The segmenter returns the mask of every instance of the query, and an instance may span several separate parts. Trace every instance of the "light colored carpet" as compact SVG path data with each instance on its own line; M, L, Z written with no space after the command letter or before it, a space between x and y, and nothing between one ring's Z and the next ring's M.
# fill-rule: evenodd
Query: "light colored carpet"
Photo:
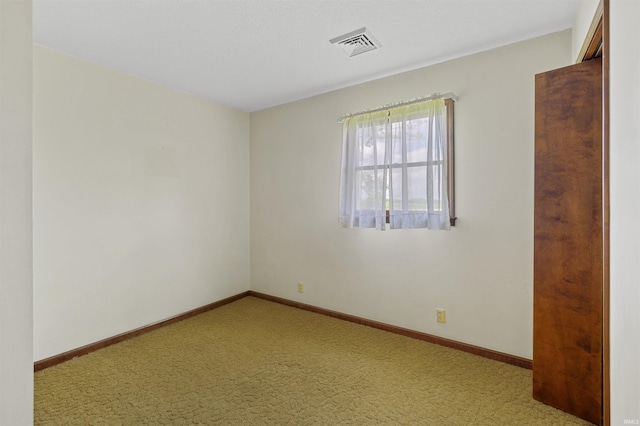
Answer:
M223 307L39 372L35 374L35 424L76 425L332 425L343 424L376 425L582 425L590 424L563 412L537 402L531 398L531 371L436 345L251 297L247 297Z

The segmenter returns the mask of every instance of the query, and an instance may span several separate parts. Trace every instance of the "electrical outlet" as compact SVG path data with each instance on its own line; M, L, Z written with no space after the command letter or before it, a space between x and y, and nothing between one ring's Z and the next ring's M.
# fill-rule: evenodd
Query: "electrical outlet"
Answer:
M298 285L298 292L300 293L304 293L304 284L303 282L299 282Z
M446 311L443 309L436 309L437 317L437 322L440 323L446 323Z

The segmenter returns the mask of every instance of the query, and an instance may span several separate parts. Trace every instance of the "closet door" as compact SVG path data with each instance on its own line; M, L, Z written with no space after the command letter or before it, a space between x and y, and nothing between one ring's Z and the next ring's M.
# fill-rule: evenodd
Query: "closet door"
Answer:
M534 224L534 329L533 356L533 395L535 399L597 424L602 422L602 331L603 311L602 144L602 63L599 58L538 75L535 81L535 191Z

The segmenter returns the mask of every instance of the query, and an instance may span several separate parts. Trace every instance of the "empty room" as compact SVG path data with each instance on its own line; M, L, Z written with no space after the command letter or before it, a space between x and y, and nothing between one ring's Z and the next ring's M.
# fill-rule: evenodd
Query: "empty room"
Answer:
M640 2L633 0L194 0L132 1L12 0L0 2L0 238L0 425L57 424L538 424L640 424L640 230L634 213L640 207L639 136Z

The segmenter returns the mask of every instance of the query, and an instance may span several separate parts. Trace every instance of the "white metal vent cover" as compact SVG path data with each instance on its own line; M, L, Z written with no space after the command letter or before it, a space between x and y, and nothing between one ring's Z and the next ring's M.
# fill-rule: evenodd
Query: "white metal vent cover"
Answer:
M338 46L351 57L373 50L381 48L382 46L364 26L363 28L356 30L330 40L330 43Z

